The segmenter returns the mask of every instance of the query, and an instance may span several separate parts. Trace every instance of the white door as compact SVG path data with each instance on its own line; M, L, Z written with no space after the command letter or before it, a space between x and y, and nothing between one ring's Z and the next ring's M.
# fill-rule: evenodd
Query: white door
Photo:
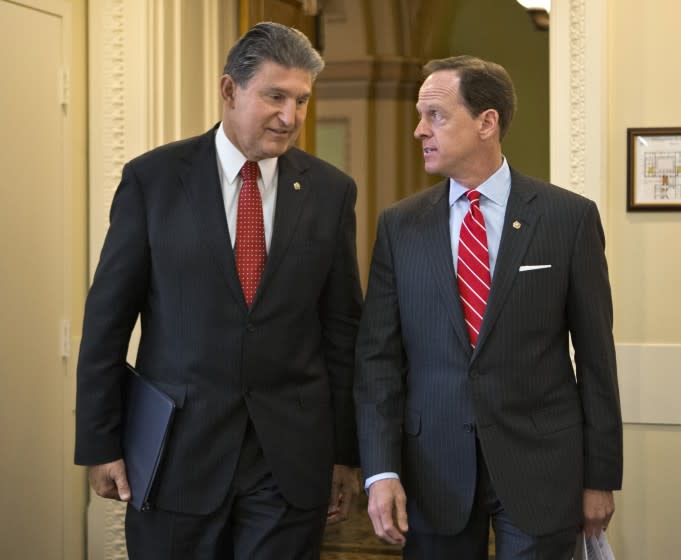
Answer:
M0 0L0 214L0 454L0 556L3 560L62 559L64 546L64 467L65 457L64 432L66 361L62 356L60 329L67 312L65 284L69 266L64 215L69 201L65 194L66 111L62 104L62 76L65 33L63 2L53 0L15 1Z

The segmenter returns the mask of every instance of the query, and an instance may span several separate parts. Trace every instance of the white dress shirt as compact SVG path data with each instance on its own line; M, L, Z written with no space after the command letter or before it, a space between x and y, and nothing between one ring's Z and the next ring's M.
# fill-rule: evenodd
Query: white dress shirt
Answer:
M222 193L231 243L233 249L236 239L236 231L238 199L242 184L239 173L247 159L231 142L227 137L221 124L216 131L215 142L218 168ZM278 175L278 158L269 158L258 161L260 173L258 185L262 200L265 240L267 253L269 254L275 212Z

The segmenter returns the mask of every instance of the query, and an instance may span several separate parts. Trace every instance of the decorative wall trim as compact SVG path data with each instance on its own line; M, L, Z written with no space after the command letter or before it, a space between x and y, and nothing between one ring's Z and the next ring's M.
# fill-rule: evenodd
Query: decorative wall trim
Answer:
M620 393L623 419L625 423L640 424L664 424L681 426L681 406L679 406L679 395L681 395L681 372L679 368L681 361L681 344L636 344L622 343L616 345Z
M152 145L160 145L166 136L165 124L166 102L164 89L165 79L165 25L156 23L165 21L165 2L161 0L149 0L148 4L149 18L148 25L145 31L150 59L151 67L149 74L149 101L154 100L153 106L149 110L149 120L147 124Z
M421 81L421 62L413 59L396 59L392 60L379 59L375 60L363 60L328 62L316 83L316 95L321 99L392 99L412 101L416 98Z
M105 0L100 2L91 2L89 7L90 77L90 202L89 206L90 220L89 242L90 250L90 270L93 275L108 222L108 213L125 157L126 107L124 98L126 84L125 63L124 16L124 0Z
M605 59L608 33L607 18L607 0L570 0L565 2L554 2L551 13L550 52L550 120L551 124L550 139L551 178L552 182L584 195L595 201L601 209L601 218L605 224L608 215L604 210L607 200L606 146L607 124L607 80Z
M125 505L111 500L107 500L94 496L89 506L87 519L88 531L88 545L87 556L88 560L128 560L124 531Z
M580 194L585 194L585 151L586 147L585 114L586 108L585 97L586 93L585 80L585 33L586 29L585 20L585 0L570 0L570 82L570 113L571 117L570 136L571 140L570 161L570 176L569 189Z
M323 17L326 23L336 23L341 24L347 22L347 8L345 4L345 0L324 0L323 5Z
M88 4L89 22L89 130L89 180L89 265L92 278L108 226L109 211L125 162L149 148L154 119L148 108L157 106L154 101L153 79L148 71L154 67L150 54L157 47L151 39L155 12L152 0L99 0ZM88 514L88 560L127 560L123 525L125 509L123 505L99 498L92 491Z
M131 86L129 60L131 44L126 36L126 27L132 18L126 9L126 0L103 0L89 3L89 98L90 102L89 129L89 169L89 249L90 276L93 276L108 225L108 214L124 163L128 159L131 130L128 126L131 108L127 101ZM127 556L123 526L124 510L121 505L99 498L91 491L88 511L88 560L126 560ZM144 53L147 49L140 49L136 54Z

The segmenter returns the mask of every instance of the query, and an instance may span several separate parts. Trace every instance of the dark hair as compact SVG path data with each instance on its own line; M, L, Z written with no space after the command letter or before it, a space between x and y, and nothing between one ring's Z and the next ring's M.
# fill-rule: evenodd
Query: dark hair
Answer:
M423 69L426 77L435 72L439 71L454 70L460 78L460 85L459 90L463 103L472 115L476 116L488 109L495 109L499 116L500 139L502 139L508 130L516 108L517 99L513 83L509 74L501 65L469 55L459 56L433 60L427 63Z
M224 74L229 74L238 86L244 87L259 69L263 62L270 61L288 68L300 68L310 72L314 81L324 67L324 62L319 53L315 50L307 37L300 31L277 23L269 22L262 22L253 27L239 39L229 51L224 69Z

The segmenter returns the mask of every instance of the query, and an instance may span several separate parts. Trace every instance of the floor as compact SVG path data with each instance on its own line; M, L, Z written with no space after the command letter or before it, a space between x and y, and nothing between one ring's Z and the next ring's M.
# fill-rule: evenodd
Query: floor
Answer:
M327 527L322 548L321 560L396 560L401 558L401 548L388 545L379 540L375 535L366 511L366 497L363 492L354 505L352 514L349 519L342 523ZM493 551L495 547L491 543L489 560L494 560Z
M366 511L366 497L363 492L354 505L350 518L344 522L327 527L322 548L321 560L395 560L401 557L401 548L388 545L382 542L375 535Z

